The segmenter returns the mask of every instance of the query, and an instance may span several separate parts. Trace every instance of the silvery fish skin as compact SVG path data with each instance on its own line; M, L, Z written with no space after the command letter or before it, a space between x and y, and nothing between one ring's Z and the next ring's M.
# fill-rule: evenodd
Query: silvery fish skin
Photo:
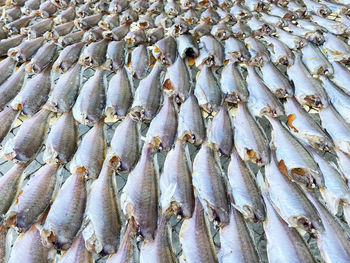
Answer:
M305 109L297 102L295 98L290 97L286 99L284 106L285 110L288 120L287 124L293 134L302 140L306 141L309 144L315 148L320 149L318 150L328 151L334 147L334 145L330 137Z
M105 156L105 152L106 144L104 132L104 124L103 120L102 120L94 124L94 125L84 136L80 143L76 152L70 164L70 170L73 174L77 173L82 174L89 179L96 179L98 176L101 170Z
M180 242L182 249L182 255L179 262L197 262L214 263L218 263L218 261L208 224L203 212L203 208L200 201L196 198L194 212L191 218L185 219L181 227L179 235Z
M61 51L59 57L58 57L53 65L53 71L57 73L64 73L68 71L78 60L82 49L85 44L85 42L79 42L74 44L73 44L66 47Z
M271 61L276 64L280 64L288 66L292 65L294 62L294 55L292 51L290 49L285 42L277 38L270 36L264 36L263 39L264 40L268 43L267 48L269 49L271 57Z
M88 79L83 85L77 98L72 110L74 118L79 122L83 124L89 124L98 122L103 116L106 103L105 84L105 75L103 70L96 70L93 76Z
M129 223L134 220L137 227L137 232L146 240L150 240L154 239L157 226L158 191L158 171L153 159L153 150L151 146L145 144L139 161L133 170L129 173L127 182L123 189L121 197L121 203L124 214Z
M133 86L132 82L129 78L128 74L124 66L116 70L116 74L111 78L107 92L106 103L106 115L111 117L122 118L126 116L130 107L132 103L133 97Z
M261 32L265 32L264 30L264 26L268 23L264 23L264 21L262 21L261 16L260 18L257 14L253 14L253 15L250 19L246 21L247 26L255 33L253 34L261 34ZM275 30L272 25L268 25L266 26L270 29L273 29L272 32L276 31Z
M45 1L40 5L38 13L41 17L45 18L50 17L57 11L57 7L50 1Z
M56 57L57 51L57 47L55 42L48 42L40 48L38 50L31 60L26 66L26 70L28 73L37 74L43 71L45 67L47 67L51 61L55 59Z
M111 159L105 161L99 176L92 184L88 193L88 198L86 211L85 213L88 220L88 225L82 232L85 242L86 248L91 252L103 255L115 253L118 247L121 227L122 221L121 223L120 209L118 204L116 182L113 161L115 159Z
M17 61L9 57L7 57L7 58L1 61L0 64L0 84L3 84L13 73L15 69L17 62Z
M230 10L230 14L232 14L236 19L241 20L243 20L252 17L252 13L246 7L241 5L241 3L237 2L235 2L233 6L232 6Z
M84 3L78 7L76 11L76 15L79 17L85 17L93 14L93 7L91 2L88 2Z
M115 156L119 159L119 163L116 162L116 168L118 173L122 173L129 172L133 169L137 162L139 158L141 143L141 139L140 135L139 124L135 121L128 115L116 128L110 146L110 151L108 154L108 158Z
M325 36L325 41L322 46L322 51L330 58L335 61L344 62L348 64L350 61L350 46L347 44L337 36L336 36L331 33L326 33Z
M83 238L82 235L80 235L76 237L71 246L60 258L57 263L93 263L94 261L92 253L89 252L85 247L85 243Z
M349 35L350 31L350 29L345 25L337 21L331 20L315 15L311 15L309 19L320 26L324 27L325 28L331 33L335 34L336 35Z
M154 147L168 152L171 149L175 139L177 128L177 111L175 107L173 97L164 96L163 104L158 113L153 119L149 127L146 137L146 142L150 144Z
M124 39L124 38L127 34L129 32L130 26L129 24L124 24L122 25L121 25L112 29L111 31L107 31L103 32L103 35L105 38L112 39L116 41L120 41Z
M286 20L295 20L296 17L293 12L289 12L291 11L285 9L274 3L272 3L268 8L268 13L271 15L279 17ZM309 0L305 0L307 1Z
M127 8L128 4L128 1L124 0L112 0L109 7L109 11L115 13L119 14L120 13Z
M135 92L134 99L130 112L131 112L132 117L140 121L149 122L153 119L157 112L159 107L161 96L161 84L163 72L165 68L162 64L156 63L151 71L148 76L140 81L138 86Z
M177 44L175 40L171 35L160 40L156 43L152 52L155 58L160 62L165 65L172 65L175 61L177 57Z
M20 33L24 35L27 35L29 39L34 39L38 37L43 36L46 31L51 31L51 29L54 23L52 18L46 18L48 19L43 19L27 27L23 27L20 29Z
M126 229L117 252L109 257L106 262L109 263L135 263L139 262L139 250L137 247L136 240L135 235L136 237L136 228L133 222L128 222L126 226L125 227Z
M61 36L67 35L68 34L73 30L75 26L73 21L58 25L56 25L52 30L52 32L46 32L43 36L47 39L56 40Z
M225 59L234 62L236 61L247 62L249 61L251 56L249 52L244 43L240 40L236 38L232 37L231 37L226 40L225 41Z
M171 0L167 1L167 4L164 5L164 9L165 13L169 15L170 17L174 17L174 16L176 17L181 11L180 6L175 2L177 1Z
M277 212L277 208L273 204L267 193L263 194L263 195L266 206L267 214L267 218L264 222L263 226L268 241L267 244L267 255L269 262L281 262L281 261L294 263L299 262L303 262L312 263L316 262L311 253L308 247L305 242L296 229L290 227L285 223Z
M152 258L152 262L159 263L174 263L178 262L177 258L175 257L175 253L172 246L171 237L171 233L168 222L169 217L167 214L163 214L160 219L157 230L157 233L154 240L148 242L144 242L141 248L140 253L140 263L147 263Z
M220 86L221 90L224 95L226 101L232 103L239 103L240 101L245 102L248 100L248 95L247 84L238 65L234 62L230 62L226 65L225 65L221 73Z
M299 183L308 187L324 186L324 179L322 173L321 173L317 164L312 157L309 151L304 147L302 143L297 140L288 130L285 125L278 120L277 119L269 118L269 121L273 128L271 136L272 136L271 144L272 148L276 151L276 160L283 173L289 176Z
M57 41L61 46L66 47L70 45L81 41L83 37L84 33L84 31L75 31L77 32L67 34L67 35L59 37L58 41Z
M138 19L138 15L132 8L128 8L121 13L119 17L120 23L121 24L130 24L137 21Z
M304 38L294 35L282 29L276 28L276 32L278 36L278 39L284 43L291 49L293 50L302 48L308 44L308 41Z
M119 26L119 15L115 14L111 14L103 18L97 25L105 30L110 30L118 26Z
M298 25L303 28L312 31L319 31L321 33L327 33L327 29L322 26L317 24L318 23L313 22L308 19L299 19L296 21Z
M43 246L42 241L41 243L40 233L36 226L32 226L26 233L20 235L16 240L11 250L10 256L8 262L10 263L14 263L22 261L30 263L47 263L52 262L53 258L50 258L50 254L51 254L49 249Z
M75 17L75 8L72 6L71 6L64 10L60 13L54 18L55 23L60 24L67 23L65 22L73 21ZM26 3L28 2L27 0Z
M39 0L27 0L29 1L25 1L24 5L21 9L22 13L27 15L31 13L32 11L37 10L39 9L41 1Z
M202 13L200 17L200 20L206 23L211 24L217 24L219 22L220 18L215 9L210 6L211 7L206 8Z
M290 12L286 10L282 11L282 12L286 12L287 11L289 13L281 14L282 15L273 14L273 12L269 12L269 13L262 12L260 13L261 17L261 20L265 22L266 24L270 24L279 27L286 27L288 24L287 20L295 20L296 16L294 13L295 12ZM277 7L276 6L274 3L273 8ZM288 17L283 17L285 15ZM277 10L279 9L274 9Z
M13 209L10 209L6 216L6 220L15 226L18 232L23 233L27 231L41 216L47 209L49 207L51 199L54 197L54 193L57 188L58 175L57 174L58 164L50 164L41 167L28 181L25 186L21 189Z
M75 152L77 148L78 134L78 129L71 111L66 111L68 112L63 113L59 119L51 126L51 129L45 143L45 150L43 156L44 162L49 163L56 163L63 164L68 163Z
M223 66L224 64L224 57L225 59L224 49L221 43L212 36L208 35L207 35L200 37L199 48L199 56L197 57L195 61L196 67L200 69L205 65L209 67L216 66Z
M345 122L344 120L332 105L327 108L323 109L319 113L320 118L322 127L328 132L333 140L335 147L344 152L350 154L350 125Z
M103 39L104 38L103 36L104 30L102 28L98 27L93 27L84 33L83 38L82 40L90 44L90 43L99 41Z
M8 38L0 40L0 54L1 56L5 56L8 52L8 50L17 46L21 43L25 36L19 35L15 35L15 36Z
M167 155L164 164L162 174L159 181L161 194L160 201L163 211L168 209L174 214L183 218L191 218L194 208L194 195L192 181L192 177L190 169L190 162L185 149L185 143L181 140L177 140L174 147Z
M210 144L204 143L194 159L193 164L193 171L192 173L193 185L200 201L209 220L213 222L215 225L222 226L229 224L229 209L226 186L224 181L225 179L222 169L215 152Z
M262 78L267 87L274 93L276 97L280 98L284 98L292 96L294 92L293 88L288 79L271 61L267 61L261 68L262 76Z
M156 43L158 41L164 37L164 30L163 28L159 26L160 27L150 29L147 33L147 38L149 43L152 44Z
M259 263L260 261L258 254L251 236L249 230L241 213L231 206L230 220L230 224L220 229L220 236L221 246L218 253L219 263Z
M106 53L106 58L105 67L111 71L115 71L123 67L125 63L126 51L127 51L125 42L123 41L113 41L108 44L108 45Z
M350 177L350 155L343 152L343 151L336 149L335 148L335 152L337 156L337 159L338 165L348 185L349 185Z
M184 12L182 16L190 25L194 25L198 23L199 22L199 18L197 12L196 13L195 8L189 8L188 11Z
M322 36L322 32L311 30L313 29L308 29L304 27L299 27L291 23L289 23L288 27L288 31L294 35L298 36L307 40L311 42L316 45L321 45L323 44L325 40L323 34ZM305 46L309 45L307 44L303 45Z
M210 24L202 21L200 23L193 28L190 32L197 41L202 37L210 34L211 26Z
M189 32L190 28L190 26L185 19L181 17L176 17L174 23L171 27L169 31L169 34L174 37L177 37L183 34L187 34Z
M294 83L295 90L295 97L302 106L306 105L313 108L320 109L328 106L328 100L327 95L319 80L313 78L309 71L307 69L303 62L301 57L301 53L296 53L294 64L287 69L287 72L290 80Z
M26 165L20 164L16 164L1 177L0 178L0 215L3 215L2 216L7 212L11 205L14 201L18 193L20 185L21 185L24 177L23 173L26 167Z
M261 41L251 36L244 39L244 42L251 55L251 57L250 61L252 65L256 65L257 66L263 65L269 58L269 52Z
M130 7L136 12L139 14L142 13L144 13L147 9L149 5L148 1L144 0L138 0L134 1L130 3Z
M248 92L249 92L248 102L248 106L253 116L263 116L261 115L276 117L284 114L282 105L276 97L270 90L266 85L259 75L254 66L248 65L246 66L248 73L248 75L246 79Z
M95 14L81 18L75 19L75 21L74 22L77 28L83 31L86 30L87 30L97 25L98 23L101 19L103 15L100 13L96 13L98 14Z
M243 215L245 219L251 221L256 222L265 220L265 212L264 203L260 191L257 186L255 180L253 172L250 169L239 156L236 150L234 149L231 155L231 160L229 164L227 174L230 186L231 186L233 199L234 199L234 207Z
M21 11L20 7L16 6L11 8L5 9L2 15L2 19L7 22L11 22L21 17L22 12Z
M334 73L331 79L337 86L343 90L346 94L350 96L350 72L342 63L334 61L331 61L331 63L334 69Z
M32 57L42 45L44 42L44 37L40 37L35 39L30 40L26 40L19 45L8 50L8 56L18 61L19 62L24 62L30 60Z
M271 156L271 161L265 168L265 177L270 199L277 212L286 223L291 227L302 229L311 233L324 230L322 222L316 209L307 198L299 185L289 179L289 174L283 174L277 161L275 156ZM266 206L266 198L264 198Z
M325 183L325 187L320 188L321 194L330 212L334 215L336 215L338 211L338 207L342 204L350 205L350 190L343 176L338 169L335 164L330 162L314 151L311 151L312 155L314 159L318 164L324 176Z
M68 71L62 74L59 78L55 86L50 94L45 106L49 109L54 112L66 112L72 108L77 98L81 81L81 70L82 66L77 63L68 70Z
M215 115L208 129L208 141L212 143L214 148L219 154L223 156L229 156L231 153L233 145L233 133L231 121L226 105L223 103L221 107L219 112Z
M14 110L10 107L5 107L0 113L0 123L2 124L0 128L0 143L2 142L11 129L19 113L19 112Z
M308 69L311 74L314 75L332 75L333 73L333 68L332 66L325 56L324 56L319 48L310 43L308 45L301 49L302 55L302 60L305 65Z
M227 27L226 23L220 22L218 24L213 26L211 32L212 35L222 41L227 39L232 35L231 30Z
M317 244L319 248L322 257L324 261L328 263L333 262L348 262L350 259L350 245L349 236L347 232L341 225L337 219L327 210L325 206L310 193L307 193L308 197L318 211L321 219L324 225L325 231L317 233L316 238Z
M86 67L97 67L102 66L104 62L105 63L106 59L106 55L107 49L109 42L109 40L105 39L100 40L100 41L91 43L85 48L80 56L79 61L80 64Z
M349 7L344 4L339 3L339 0L338 3L324 0L321 0L320 2L325 5L334 13L338 15L347 14L349 14Z
M32 117L24 121L21 126L15 137L8 140L4 148L4 154L5 158L14 162L24 163L30 161L37 155L41 148L47 131L49 117L51 112L45 109L42 109Z
M324 76L320 76L320 78L323 84L323 86L327 93L331 103L338 112L344 119L346 123L350 124L350 96L348 95L336 85L326 77Z
M327 5L311 0L304 0L304 3L306 7L307 11L308 11L317 15L320 16L326 17L327 16L332 12L327 6Z
M163 89L166 94L170 96L174 96L176 102L182 103L189 97L191 89L191 80L189 70L184 61L179 55L175 62L171 65L167 67L167 69L163 85Z
M233 26L232 27L232 32L234 37L243 41L244 41L244 39L252 35L252 31L250 27L244 22L240 20L238 20L236 24Z
M31 79L27 80L24 86L16 96L11 103L11 107L16 110L22 111L24 115L32 116L38 112L48 99L49 94L51 87L51 66L49 65L40 73L33 76Z
M139 45L132 51L130 64L128 65L131 74L134 79L142 79L146 77L147 76L147 72L149 68L150 63L150 59L148 51L145 45Z
M194 94L198 101L199 106L205 110L209 112L216 111L216 113L219 109L221 104L221 91L216 76L215 76L212 68L205 64L204 64L201 69L197 76L197 80L195 85Z
M4 109L4 108L12 99L16 97L23 85L24 80L25 76L25 65L27 64L22 64L18 69L14 71L12 75L4 82L0 85L0 109Z
M242 160L246 161L250 160L260 166L266 165L269 161L269 151L268 142L265 135L262 130L260 126L256 121L249 111L247 106L243 103L239 103L236 113L234 117L234 144L236 149Z
M182 105L181 104L180 111L178 117L178 131L177 129L178 138L189 142L197 146L201 144L205 140L206 134L205 126L204 122L198 102L194 95L190 95Z
M73 242L75 237L79 230L83 221L83 215L86 204L86 189L83 174L76 173L69 176L59 191L57 196L52 204L41 231L42 244L43 243L45 247L53 247L57 249L67 250ZM62 216L63 213L66 216Z
M19 33L20 32L20 28L25 27L28 25L34 16L30 15L31 16L24 16L4 26L6 32L7 31L10 35L14 35Z

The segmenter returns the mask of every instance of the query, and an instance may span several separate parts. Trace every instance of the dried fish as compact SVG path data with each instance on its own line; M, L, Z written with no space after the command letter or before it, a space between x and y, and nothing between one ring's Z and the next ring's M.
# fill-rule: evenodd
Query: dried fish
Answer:
M346 94L350 96L350 72L342 63L335 61L331 61L331 63L334 69L334 74L331 79L337 86L343 90Z
M331 13L331 11L327 6L327 5L320 3L317 2L312 0L304 0L304 3L306 7L307 11L308 11L317 15L320 16L326 17L327 16Z
M177 46L176 42L174 38L170 36L169 36L165 38L161 40L160 40L156 43L152 52L154 57L160 62L165 65L170 65L174 63L177 57Z
M261 41L251 36L244 39L244 42L250 53L251 57L250 61L251 65L261 66L262 65L269 59L269 52Z
M250 60L251 56L249 52L244 43L240 40L236 38L232 37L231 37L226 40L225 41L225 60L229 60L233 62L239 61L243 62L247 62Z
M108 45L106 53L106 61L104 65L108 70L115 71L123 67L125 63L126 53L127 52L126 45L124 41L113 41L108 44Z
M347 154L340 150L336 149L335 148L335 152L337 156L337 159L338 165L342 173L342 174L345 178L346 183L349 185L350 178L349 174L350 175L349 171L350 167L350 155Z
M223 226L229 224L229 210L226 187L224 179L223 171L217 157L210 144L203 143L193 162L193 171L192 175L193 179L193 185L204 210L210 221L219 226Z
M126 24L122 24L124 25L121 25L112 29L112 31L107 31L103 32L103 36L106 38L116 40L114 41L119 41L123 40L125 36L126 36L129 31L130 27L130 25Z
M154 148L158 148L165 151L170 151L175 139L177 128L177 113L174 105L174 101L172 97L165 96L163 105L160 109L158 113L153 119L149 127L146 137L146 143L151 144Z
M269 161L269 151L267 139L260 126L255 120L244 103L238 103L238 107L233 121L234 125L234 143L238 153L242 160L246 161L250 160L260 166L266 165Z
M276 160L278 164L285 176L289 176L299 183L308 187L324 186L324 179L322 174L319 170L319 168L317 164L312 157L309 151L304 147L302 143L297 140L279 120L273 118L269 118L269 121L272 126L272 139L271 144L272 148L276 151Z
M174 22L174 23L171 27L169 31L169 34L174 37L177 37L183 34L188 34L189 30L190 30L190 26L184 18L178 17L177 17Z
M284 43L291 49L296 50L294 49L299 49L307 45L308 43L308 41L304 38L294 35L282 29L276 28L276 32L278 36L278 39Z
M8 50L8 56L18 61L19 62L23 62L28 61L34 56L37 51L42 45L44 42L44 37L40 37L38 38L24 41L19 45L15 47Z
M77 148L78 134L77 126L73 117L71 111L66 111L68 112L63 113L61 117L52 125L50 132L45 143L45 149L43 157L44 162L49 163L57 163L64 164L70 161Z
M57 11L57 7L50 1L47 0L42 3L41 4L39 8L38 15L39 15L44 18L46 18L50 17Z
M54 22L52 18L46 18L48 19L43 19L27 27L24 27L20 29L20 33L24 35L27 35L29 39L34 39L43 36L46 31L50 31L54 24Z
M248 75L246 79L248 92L249 92L248 102L248 106L253 116L262 116L262 115L275 117L283 115L283 109L282 105L276 97L270 90L265 83L258 74L255 67L251 65L246 66L248 73Z
M24 86L16 96L11 103L11 107L16 110L22 111L22 113L26 115L31 116L38 112L48 99L49 94L51 87L51 65L48 65L42 72L38 74L33 76L31 79L27 80Z
M18 111L13 110L11 107L5 107L0 113L0 123L2 123L2 125L0 127L0 144L3 140L7 135L11 129L18 115Z
M25 163L30 161L37 155L40 150L45 138L50 113L51 112L45 109L42 109L33 116L23 122L16 136L7 141L4 150L4 155L6 159L21 163Z
M232 190L232 194L234 202L234 206L233 210L237 209L243 215L245 219L255 222L265 220L265 213L264 202L261 196L260 190L258 188L256 184L253 172L250 169L239 156L236 150L234 149L231 155L231 159L230 163L228 167L228 178L230 186ZM232 213L237 214L237 211Z
M98 13L96 14L95 14L81 18L76 19L74 22L77 28L81 30L87 30L97 25L98 25L98 23L101 19L103 15L104 14Z
M138 30L131 31L125 35L124 39L127 45L134 46L143 44L147 42L147 37L145 31L141 29L136 29Z
M205 64L204 64L201 69L197 76L197 79L194 91L194 95L195 95L198 101L199 106L205 110L209 112L218 111L221 103L221 92L217 80L211 67Z
M135 11L130 8L128 8L119 15L120 22L121 26L123 24L130 24L137 21L138 19L138 15Z
M97 122L102 118L104 111L106 103L105 86L105 78L103 70L96 70L93 76L88 79L84 84L80 92L74 105L72 110L74 118L79 122L83 124L88 124Z
M63 73L68 71L78 60L82 49L85 44L84 42L79 42L74 44L73 44L66 47L61 51L59 57L58 57L53 65L53 71L59 73Z
M57 51L57 47L55 42L49 42L44 45L40 48L38 50L31 60L26 66L26 71L29 73L33 73L37 74L43 71L49 64L52 61L56 58Z
M53 247L57 249L67 250L71 245L75 237L81 226L83 219L83 215L86 204L86 189L83 174L77 173L67 178L60 190L50 209L42 229L41 232L41 239L45 247ZM66 216L62 216L63 213Z
M9 57L7 57L7 58L1 61L0 64L0 84L3 84L13 73L17 63L16 60L13 59Z
M287 72L290 80L293 82L295 90L294 89L295 97L302 106L306 105L313 108L320 109L328 106L328 100L327 95L319 80L313 78L303 62L301 57L301 53L297 52L299 53L295 53L295 59L294 64L287 69Z
M89 252L85 247L85 243L83 238L82 235L78 235L80 236L76 237L71 246L62 256L58 261L58 263L70 263L74 262L79 263L92 263L94 262L92 253Z
M161 81L164 69L164 66L158 62L154 66L152 70L148 76L140 81L139 85L135 92L134 99L130 112L133 118L137 119L137 120L145 122L149 122L153 119L157 112L160 104L161 94Z
M232 207L230 215L230 224L220 229L220 234L221 246L218 253L219 263L230 263L237 262L243 263L245 262L256 263L260 262L258 254L256 249L253 244L254 244L248 228L241 213Z
M324 151L330 151L334 146L334 145L330 137L305 109L297 102L295 98L287 98L287 99L284 105L285 111L288 119L287 124L291 132L300 139L306 142L315 148Z
M84 33L83 31L75 31L77 32L67 34L67 35L59 37L58 42L61 46L66 47L70 45L74 44L81 41L83 37Z
M26 165L20 164L14 164L10 170L1 177L0 178L0 213L2 217L8 210L11 206L11 205L14 201L18 193L20 185L22 184L23 179L25 176L24 171L26 167Z
M82 232L85 242L86 248L91 252L103 255L115 253L118 247L121 225L122 224L120 215L120 211L116 194L116 185L114 169L114 159L110 159L105 161L99 176L97 180L94 181L89 190L86 212L88 223L87 227Z
M60 13L54 18L55 23L60 24L62 24L68 22L73 21L75 17L75 8L72 6L71 6L64 10ZM28 2L30 1L26 1L26 3Z
M145 45L140 45L134 49L131 54L131 60L128 66L130 68L130 72L133 78L136 79L142 79L146 77L148 69L149 69L150 59L148 51Z
M15 227L18 232L23 233L25 232L39 219L49 206L51 201L58 186L57 170L59 166L56 164L50 164L42 167L32 176L20 191L19 195L17 197L14 207L7 212L6 216L6 220Z
M21 28L28 26L28 25L34 16L30 15L28 16L24 16L16 20L5 25L4 26L5 31L10 35L15 35L19 33Z
M326 53L326 55L335 61L343 62L348 64L350 61L350 46L347 44L337 36L334 35L330 33L326 33L325 36L325 41L323 44L322 48L322 52Z
M220 42L213 37L214 36L205 35L200 38L199 47L199 55L196 59L195 61L196 63L196 67L200 69L205 65L209 67L216 66L222 66L224 63L224 49Z
M18 262L23 261L30 263L48 263L53 261L53 256L49 249L43 246L42 241L41 243L40 233L36 226L32 226L26 233L20 235L16 240L11 250L10 256L8 262L10 263L14 263Z
M78 173L83 175L89 179L96 179L100 173L105 157L105 152L106 144L104 134L104 123L101 119L101 121L95 123L93 127L86 133L81 142L76 152L70 165L70 170L72 174Z
M103 18L97 25L105 30L111 30L116 27L119 26L119 15L113 14L112 14Z
M332 105L326 108L319 112L322 127L328 132L333 140L335 147L344 152L350 154L350 125L345 122L344 120Z
M104 62L105 63L106 59L106 55L107 49L109 42L109 40L105 39L99 40L101 41L91 43L85 48L80 56L79 61L80 64L86 67L97 67L102 66Z
M146 33L148 41L151 44L153 44L157 42L163 38L164 36L164 29L161 27L156 27L158 28L153 28L151 29Z
M142 151L141 157L135 168L129 173L127 182L122 191L121 200L122 208L126 218L130 222L135 221L137 228L137 232L147 241L154 239L157 226L158 191L158 171L153 159L153 151L151 146L145 145Z
M193 36L189 34L183 34L179 36L176 39L178 51L179 56L183 59L187 57L188 58L194 58L198 56L199 54L198 44L197 43Z
M276 64L281 64L283 65L290 66L294 64L294 55L293 53L285 42L277 38L269 36L264 36L263 39L264 40L268 43L267 48L269 49L271 57L271 61Z
M194 95L190 95L182 105L181 104L180 111L178 117L178 128L177 135L178 133L178 138L189 142L195 145L199 145L205 140L206 134L205 130L205 126L198 102Z
M45 106L49 109L54 112L66 112L72 108L77 98L80 85L81 71L82 66L77 63L68 70L68 71L61 75L51 93L49 97Z
M310 18L311 21L325 28L330 32L336 35L349 35L350 33L350 29L345 25L337 21L325 18L315 15L311 15Z
M117 119L122 118L126 116L130 107L132 103L133 97L133 88L132 81L130 80L125 67L120 67L122 68L117 69L116 73L111 79L109 83L106 100L106 115L112 117L116 117Z
M203 212L203 208L200 201L196 198L194 212L191 218L185 219L181 227L179 236L180 242L182 249L182 255L180 259L181 262L208 262L217 263L218 261L213 242L213 240L211 239L209 227Z
M46 32L43 36L47 39L55 40L62 36L64 36L68 34L72 31L75 26L75 25L73 21L71 21L66 23L58 25L53 28L51 32Z
M311 74L314 75L332 75L333 73L333 68L332 66L327 59L322 53L319 48L310 43L306 46L301 49L302 55L302 60L305 65L308 69Z

